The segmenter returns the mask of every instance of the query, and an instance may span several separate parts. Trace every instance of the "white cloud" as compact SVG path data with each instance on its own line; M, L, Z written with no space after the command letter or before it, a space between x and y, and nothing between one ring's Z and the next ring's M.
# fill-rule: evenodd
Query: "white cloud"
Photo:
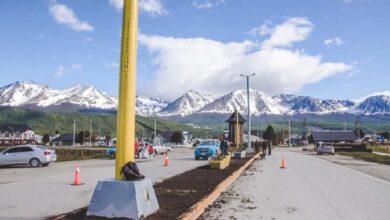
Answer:
M77 71L81 71L83 67L83 65L79 64L73 64L72 63L71 68Z
M338 37L334 37L336 38L331 38L324 41L324 44L329 47L336 46L340 46L344 44L345 42L345 41Z
M272 28L270 27L272 24L272 22L270 21L266 21L265 23L258 27L252 28L248 33L254 37L260 36L264 36L271 33L272 32Z
M104 64L106 65L105 66L109 68L113 68L118 69L119 68L119 64L115 62L108 62Z
M204 9L209 9L219 5L226 4L226 1L224 0L194 0L193 2L193 6L197 9L201 10Z
M160 16L165 15L168 13L166 9L164 7L161 0L140 0L139 5L140 10L152 15L156 16ZM123 0L109 0L110 5L114 6L117 10L122 10L123 6Z
M54 18L56 22L60 23L65 25L71 29L77 31L92 31L95 29L88 22L79 20L73 10L67 6L63 4L59 4L55 1L51 1L50 3L49 12Z
M61 66L58 66L56 71L55 76L55 77L59 78L57 77L62 77L65 73L65 67L63 65L59 65Z
M264 35L269 34L270 38L263 42L263 47L269 48L276 47L292 47L293 43L305 40L309 37L314 28L314 24L310 22L307 18L301 17L291 17L281 24L274 27L267 26L265 30L263 31Z
M309 20L300 18L291 18L282 24L274 27L270 33L270 37L263 42L258 43L253 41L233 42L226 43L202 38L178 38L158 36L140 35L139 42L149 50L154 58L153 63L157 68L150 81L146 82L143 88L139 88L141 94L160 96L164 98L171 99L191 89L215 95L221 95L236 89L245 89L245 83L239 74L258 73L252 80L251 87L271 94L297 92L305 85L319 82L324 79L335 75L348 72L354 69L353 65L346 64L342 62L324 62L321 55L313 56L299 50L290 48L294 42L305 40L314 26ZM280 38L281 33L285 33L289 36Z

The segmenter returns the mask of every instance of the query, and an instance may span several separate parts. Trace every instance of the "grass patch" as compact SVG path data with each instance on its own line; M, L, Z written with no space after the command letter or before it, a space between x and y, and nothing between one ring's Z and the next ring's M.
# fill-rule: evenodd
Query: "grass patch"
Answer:
M79 149L59 148L55 148L54 150L56 151L57 157L57 162L62 161L85 160L88 159L92 159L109 158L106 154L106 149Z
M370 162L374 162L387 165L390 165L390 156L386 156L378 155L373 153L365 152L337 152L337 154L348 156L351 156L355 158Z

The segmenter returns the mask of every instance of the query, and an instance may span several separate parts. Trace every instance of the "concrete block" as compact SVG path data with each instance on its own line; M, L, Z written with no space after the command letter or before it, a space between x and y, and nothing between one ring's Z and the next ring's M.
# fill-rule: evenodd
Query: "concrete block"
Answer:
M125 181L109 180L99 181L94 192L87 212L87 216L95 216L111 218L122 218L139 219L143 216L147 216L157 211L159 208L158 202L155 194L151 180L146 178L146 179L139 181Z

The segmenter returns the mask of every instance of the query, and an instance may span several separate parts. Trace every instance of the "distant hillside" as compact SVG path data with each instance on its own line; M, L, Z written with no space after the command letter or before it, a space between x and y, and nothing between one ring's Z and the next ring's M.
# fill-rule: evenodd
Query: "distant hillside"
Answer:
M57 129L60 133L60 134L73 132L73 121L76 120L76 133L82 130L89 130L90 121L92 118L92 127L94 132L97 132L101 135L109 134L114 137L116 133L116 114L110 113L89 113L87 112L83 113L79 112L73 113L44 112L35 110L10 107L0 107L0 124L9 123L25 123L33 127L36 133L41 135L46 133L50 134L54 134ZM170 121L165 119L157 118L157 131L178 131L188 130L193 132L197 137L212 137L216 135L216 131L207 129L197 129L192 126L180 123ZM150 137L154 130L154 118L140 116L136 116L136 135L139 137Z

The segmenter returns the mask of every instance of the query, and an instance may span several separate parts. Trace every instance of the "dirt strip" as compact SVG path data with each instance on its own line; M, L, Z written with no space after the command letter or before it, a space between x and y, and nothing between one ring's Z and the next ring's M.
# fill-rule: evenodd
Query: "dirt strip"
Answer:
M251 162L254 155L248 155L248 157L244 159L232 159L229 167L222 170L210 169L208 165L196 168L165 180L163 182L155 184L154 187L160 208L157 212L142 219L151 220L157 220L164 219L166 220L182 218L189 219L194 219L202 213L205 207L213 202L223 190L233 182ZM51 219L87 219L91 220L100 219L106 219L108 218L92 217L94 218L85 217L86 215L87 207L59 216L48 218ZM116 218L120 220L124 218Z

